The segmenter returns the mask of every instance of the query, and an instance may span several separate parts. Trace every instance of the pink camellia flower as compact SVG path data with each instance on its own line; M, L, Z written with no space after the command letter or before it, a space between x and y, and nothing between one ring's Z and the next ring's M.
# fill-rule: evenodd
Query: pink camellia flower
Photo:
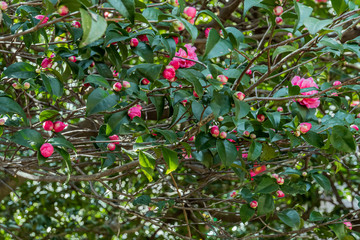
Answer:
M236 197L237 193L236 191L232 191L230 195L231 198L232 196L232 198Z
M227 133L225 132L221 132L220 134L220 138L223 139L225 139L227 137Z
M180 65L179 67L179 62L174 60L170 61L169 65L173 66L176 70L179 69Z
M212 28L206 28L205 31L205 37L208 38L209 33Z
M6 121L4 118L0 118L0 126L4 125Z
M245 98L245 94L242 92L236 92L235 95L235 97L241 101Z
M141 80L141 83L144 85L148 85L150 82L148 79L144 78Z
M276 193L278 198L282 198L286 195L280 190L278 190Z
M275 173L271 175L271 177L276 179L280 176L279 175Z
M354 125L350 125L350 128L352 128L356 130L357 131L359 131L359 127L358 126L353 124Z
M143 42L148 42L149 41L147 35L144 34L142 35L137 36L140 41Z
M309 123L303 122L305 123L302 123L298 126L297 130L301 132L300 133L304 134L308 132L312 127L312 125L313 124Z
M45 68L51 68L53 64L52 65L53 60L50 58L47 58L43 59L43 60L41 64L42 67Z
M183 31L185 28L184 24L182 22L178 21L174 21L172 24L175 31Z
M180 48L178 52L175 53L175 56L195 60L197 61L198 60L197 56L195 52L196 51L196 47L193 47L189 44L185 44L187 51L183 50L185 49ZM183 59L182 59L174 57L173 61L177 61L178 62L180 67L183 68L188 68L193 66L197 63L189 60Z
M191 136L189 139L189 141L194 141L195 140L195 136Z
M283 19L280 17L276 17L275 22L276 20L276 24L280 24L279 25L283 23Z
M192 7L187 7L185 8L183 13L184 13L185 18L189 20L195 18L197 12L196 8Z
M186 106L186 103L189 101L185 99L186 100L182 100L181 103L184 105L182 106Z
M58 12L60 15L60 16L64 16L68 14L69 12L69 10L67 6L63 5L61 5L60 7L59 5Z
M41 24L44 24L48 22L49 18L43 15L39 15L35 16L35 18L36 19L40 20Z
M261 165L261 166L256 164L255 163L254 168L253 170L250 170L250 176L253 177L257 175L262 172L266 171L266 167L265 165ZM253 178L251 178L251 181L253 181Z
M277 110L279 112L283 112L283 108L282 107L278 107Z
M199 98L198 94L194 91L193 92L193 96L197 98Z
M251 75L252 74L252 70L250 69L249 69L245 72L247 75Z
M71 62L74 62L74 64L77 60L75 56L71 56L67 59Z
M76 21L74 21L70 24L74 27L77 28L81 28L81 26L80 22Z
M142 110L142 106L138 104L134 107L136 107L140 110Z
M224 120L224 117L223 116L219 116L218 118L218 122L219 120L220 122Z
M179 37L175 36L172 36L173 40L174 40L176 45L177 45L179 41Z
M123 81L123 87L126 89L131 87L131 84L127 81Z
M283 12L283 7L279 6L276 6L273 10L273 11L276 16L280 16Z
M115 134L111 136L109 136L110 141L111 140L120 140L119 136ZM117 142L112 142L115 144L120 144L120 141L115 141Z
M119 74L115 69L113 72L113 77L115 78L119 76Z
M217 126L212 126L210 130L211 135L214 137L218 137L220 133L219 131L219 127Z
M229 142L236 143L236 141L232 139L227 139Z
M131 121L134 117L138 116L136 117L141 117L141 109L138 107L137 106L130 108L128 111L128 115L131 119Z
M163 77L169 81L170 82L174 82L176 79L176 75L175 77L176 73L175 74L176 69L173 66L169 65L167 66L166 66L164 71L163 72Z
M283 185L284 183L284 178L280 177L278 177L277 180L277 184L279 185Z
M247 158L248 157L248 153L243 153L242 156L242 158Z
M54 132L60 132L64 130L68 125L64 123L61 121L57 121L53 123L55 124L54 125L53 128Z
M20 84L16 83L13 83L12 86L14 89L21 89L21 88Z
M347 228L350 230L352 230L352 223L350 222L344 222L344 224L346 227Z
M245 137L249 137L250 136L250 132L248 131L244 131L243 134Z
M341 85L341 82L339 81L335 81L333 84L333 86ZM338 87L335 89L339 89L342 87Z
M25 90L30 88L30 83L29 82L25 82L23 85L23 87Z
M206 77L207 80L212 79L213 79L212 75L210 74L209 73Z
M250 202L250 207L255 209L256 207L257 209L258 203L258 202L254 200L255 201Z
M360 101L359 100L355 100L351 102L350 105L351 106L353 107L359 105Z
M42 156L48 158L46 157L50 157L53 154L54 150L53 146L49 143L45 143L41 146L40 151L40 152Z
M43 129L46 131L52 131L54 127L54 125L52 121L48 120L49 121L45 121L43 124Z
M218 75L216 79L222 83L224 85L227 83L228 79L229 78L224 75Z
M120 82L117 82L113 84L113 90L117 92L121 91L122 85Z
M315 87L315 88L319 88L312 78L305 79L298 76L295 76L291 81L292 85L296 85L300 87L300 89ZM296 100L302 105L304 105L308 108L316 108L320 105L320 101L319 98L305 98L301 99ZM312 95L318 93L318 91L316 90L312 90L307 92L302 92L301 95L306 95L304 96Z
M8 4L6 2L2 1L0 1L0 9L4 11L8 8Z
M258 114L257 117L257 121L260 122L264 122L265 120L265 116L262 114Z
M140 41L136 38L132 38L130 41L130 46L133 47L137 47L139 42Z
M107 148L108 150L113 151L115 150L116 146L114 143L108 143Z

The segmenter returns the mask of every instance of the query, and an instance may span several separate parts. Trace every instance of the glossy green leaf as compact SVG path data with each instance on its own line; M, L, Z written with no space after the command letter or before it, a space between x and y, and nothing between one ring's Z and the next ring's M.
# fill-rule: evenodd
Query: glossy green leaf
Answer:
M329 179L325 176L321 174L313 174L312 176L315 181L323 188L327 191L331 191L331 184Z
M248 204L243 204L240 209L240 217L242 222L244 223L250 220L251 218L255 213L255 209L251 208Z
M287 52L292 52L296 50L297 50L297 48L293 46L289 45L284 45L286 46L281 46L275 49L275 50L272 55L272 57L273 61L276 57L277 56L280 54Z
M22 118L23 116L24 121L27 121L26 115L21 106L11 98L10 98L6 96L1 96L0 99L0 114L19 114Z
M334 10L336 11L337 15L339 15L344 12L344 11L348 9L348 5L346 1L344 0L331 0L331 3Z
M37 74L35 71L35 67L25 62L17 62L12 64L8 67L7 66L6 70L2 73L6 76L10 78L21 78L25 79L29 78L33 78L37 76Z
M354 152L356 149L356 144L352 134L349 129L343 126L334 126L331 131L331 133L330 140L333 147L338 150L342 152Z
M295 4L295 11L298 18L295 24L294 31L292 32L294 32L300 28L304 23L305 19L309 18L313 10L312 8L302 4L296 1Z
M236 160L237 152L237 150L234 144L226 140L224 140L218 139L216 142L216 148L223 164L228 167Z
M258 201L258 215L262 215L270 213L274 211L275 207L274 203L273 196L269 194L263 194L265 195L261 195Z
M250 146L248 154L248 160L251 161L256 160L259 156L260 158L260 156L262 152L262 144L256 141L253 141Z
M130 20L130 22L134 23L135 15L135 4L134 0L109 0L109 3L123 16Z
M80 47L84 47L97 40L102 37L105 32L107 25L107 23L105 19L97 14L89 10L86 10L82 8L80 8L81 18L82 21L83 35L82 41L80 43Z
M300 217L296 210L291 209L287 209L287 210L282 211L277 214L280 220L287 225L293 228L299 228L300 224Z
M176 152L166 148L162 147L161 149L162 151L163 157L167 165L168 169L166 170L166 174L168 174L176 170L179 164L179 162L178 157Z
M310 34L314 35L318 32L323 29L327 26L332 23L332 20L328 19L329 20L321 20L311 17L309 17L304 20L304 24L310 33Z
M45 110L40 113L39 118L40 122L41 122L51 119L55 118L58 114L59 116L59 112L55 110Z
M139 197L134 200L133 203L134 206L141 205L149 205L151 203L151 199L150 196L146 195L143 195Z
M320 135L313 131L308 131L307 133L302 135L302 137L306 142L315 147L320 148L324 146L323 140L320 136Z
M119 97L117 95L113 94L110 95L108 92L100 88L97 88L90 94L87 100L86 107L86 111L88 116L89 115L104 111L109 109L115 106L118 102Z
M214 47L219 41L220 40L220 36L216 30L212 28L209 33L207 40L204 55L205 60L206 58L206 57L208 54Z
M277 183L275 183L274 179L268 177L263 179L262 180L259 184L255 190L255 193L261 193L265 194L275 192L279 187Z
M253 7L255 6L260 7L264 5L261 4L262 0L245 0L244 3L243 17L244 16L245 16L248 10Z
M89 75L88 77L87 75L85 82L83 83L90 83L98 85L104 87L108 89L111 89L111 87L107 80L103 77L98 75Z

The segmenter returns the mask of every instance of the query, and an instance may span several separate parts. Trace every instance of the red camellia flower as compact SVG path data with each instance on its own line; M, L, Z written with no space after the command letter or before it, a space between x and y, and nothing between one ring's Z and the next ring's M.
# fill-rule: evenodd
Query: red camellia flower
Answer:
M312 125L313 124L309 123L303 122L305 123L301 123L298 127L298 130L303 134L307 133L312 127Z
M312 78L305 79L298 76L296 76L292 79L291 83L295 86L295 85L300 87L300 89L315 87L313 88L319 88ZM316 108L320 105L320 101L319 98L302 98L304 99L299 99L297 100L300 104L305 106L308 108ZM302 95L309 96L307 95L312 95L318 93L318 91L316 90L312 90L310 91L299 93Z
M50 157L53 154L54 150L53 146L49 143L45 143L41 146L40 151L40 152L42 156L48 158L46 157Z
M108 150L113 151L115 150L116 146L114 143L108 143L107 148Z
M43 124L43 129L47 131L52 131L54 127L54 125L52 121L48 120L47 122L46 120Z
M169 65L167 66L166 66L164 71L163 72L163 77L169 81L170 82L174 82L176 79L176 75L175 77L176 73L175 74L176 69L173 66Z
M53 128L54 132L60 132L64 130L68 125L64 123L61 121L57 121L53 123L55 124L54 125Z
M341 82L339 81L335 81L333 84L333 86L341 85ZM342 87L339 87L335 89L340 89Z
M74 27L77 28L81 28L81 26L80 22L76 21L74 21L70 24Z
M245 72L247 75L251 75L252 74L252 70L250 69L249 69Z
M141 42L148 42L149 41L147 35L143 34L145 35L141 35L137 36L138 38Z
M278 198L282 198L286 195L280 190L278 190L276 193Z
M189 20L189 19L193 19L196 15L197 11L194 7L186 7L184 10L184 14L185 18Z
M211 135L214 137L218 137L220 133L219 131L219 127L217 126L212 126L210 130Z
M141 83L144 85L148 85L150 82L148 79L144 78L141 80Z
M109 139L112 140L119 140L119 136L115 134L116 135L109 136ZM120 144L120 141L115 141L117 142L112 142L115 144Z
M137 47L139 42L140 41L136 38L132 38L130 41L130 46L133 47Z
M257 121L260 122L264 122L265 120L265 116L262 114L258 114L257 117Z
M45 68L51 68L52 66L52 62L54 61L50 58L47 58L43 59L43 60L41 64L42 67Z
M175 42L175 44L178 44L179 40L179 37L175 36L172 36L172 37Z
M121 91L122 85L120 82L117 82L113 84L113 90L117 92Z
M258 203L258 202L254 200L255 201L250 202L250 207L255 209L256 207L257 209Z
M61 5L60 7L59 5L58 12L61 16L64 16L68 14L69 12L69 10L67 6L63 5Z
M137 106L133 107L128 110L128 115L131 119L131 120L135 117L137 117L135 116L141 117L141 107Z
M266 167L265 165L261 165L255 164L254 167L254 169L250 170L250 176L253 177L257 175L262 172L266 171ZM253 181L253 178L250 179Z
M34 17L39 20L40 20L41 24L47 23L49 19L49 18L43 15L38 15Z

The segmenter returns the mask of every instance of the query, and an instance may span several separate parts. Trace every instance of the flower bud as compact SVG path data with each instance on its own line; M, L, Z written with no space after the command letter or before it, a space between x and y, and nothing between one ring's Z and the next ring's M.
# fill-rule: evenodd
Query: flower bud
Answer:
M218 126L212 126L210 130L211 135L214 137L218 137L220 133L219 130Z
M105 18L109 18L113 17L113 13L110 13L106 11L105 13L104 11L104 16Z
M120 75L119 74L115 69L113 72L113 77L116 78Z
M260 122L264 122L265 120L265 116L262 114L258 114L257 117L257 121Z
M211 29L212 28L206 28L205 31L205 37L208 38L209 33Z
M141 83L144 85L148 85L150 82L148 79L144 78L141 80Z
M23 85L24 90L25 89L29 89L30 87L30 83L29 82L25 82Z
M127 81L123 81L123 87L126 89L131 87L131 84Z
M8 8L8 4L6 2L2 1L0 1L0 9L4 11Z
M209 73L206 77L207 80L212 79L213 79L212 75L210 74Z
M276 193L278 198L282 198L286 195L280 190L278 190Z
M310 123L302 123L298 126L297 131L300 131L300 133L304 134L308 132L312 127L312 124Z
M69 12L69 10L67 6L63 5L61 5L60 7L59 5L58 12L60 15L60 16L64 16L68 14Z
M54 127L54 125L52 121L48 120L49 121L45 121L43 124L43 129L46 131L52 131Z
M179 37L175 36L172 36L173 40L174 40L176 45L177 45L179 41Z
M274 8L273 11L276 16L280 16L283 12L283 7L279 6L278 6Z
M279 112L283 112L283 108L282 107L278 107L277 110Z
M21 89L21 88L20 84L16 83L13 83L12 85L14 89Z
M53 130L56 132L60 132L64 130L68 125L60 121L55 121L57 122L54 122Z
M257 136L255 135L257 134L251 133L250 136L251 139L256 139Z
M237 92L233 95L235 95L235 97L241 101L245 98L245 94L242 92Z
M109 136L109 139L112 140L120 140L119 136L115 134L116 135ZM115 141L117 142L112 142L115 144L120 144L120 141Z
M178 0L168 0L169 4L176 7L179 6Z
M339 81L335 81L333 84L333 86L341 85L341 82ZM338 87L335 89L339 89L342 87Z
M272 173L272 178L278 179L277 178L280 176L278 174L274 173L273 175Z
M220 134L220 138L223 139L225 139L227 137L227 133L225 132L221 132Z
M46 157L50 157L53 154L54 150L53 146L49 143L44 143L40 148L40 152L42 156L48 158Z
M185 28L184 24L182 22L178 21L174 21L173 24L174 30L177 31L183 31Z
M251 75L252 74L252 70L250 69L249 69L245 72L247 75Z
M284 183L284 178L280 177L278 177L277 180L277 184L279 185L283 185Z
M276 17L275 22L276 20L276 24L280 24L279 25L283 23L283 19L280 17Z
M180 102L184 105L182 106L186 106L186 103L189 102L185 99L186 100L183 100Z
M169 81L170 82L174 82L176 79L176 70L173 66L169 65L167 66L166 66L164 71L163 72L163 77Z
M132 38L130 41L130 46L133 47L137 47L139 42L140 41L136 38Z
M354 125L350 125L350 128L352 128L356 130L357 131L359 131L359 127L358 126L353 124Z
M74 63L77 61L75 56L71 56L67 59L71 62L75 62Z
M224 120L224 117L223 116L219 116L218 119L219 123L220 122Z
M243 134L243 136L248 137L250 136L250 132L248 131L244 131Z
M184 14L185 18L189 20L195 18L197 12L195 8L193 7L186 7L184 10Z
M232 191L230 195L231 198L232 196L232 198L236 197L237 193L236 191Z
M194 141L195 140L195 136L191 136L189 139L189 141Z
M4 118L0 118L0 126L4 125L6 121Z
M216 79L222 83L224 85L227 83L228 79L229 78L224 75L218 75Z
M132 30L131 27L126 27L126 30L129 34Z
M352 223L350 222L344 222L344 226L345 225L347 229L352 230Z
M113 84L113 90L117 92L121 91L122 86L120 82L117 82Z
M258 203L257 201L253 201L250 203L250 207L255 209L256 207L257 209Z
M303 171L305 172L302 172L302 176L305 177L307 176L307 172Z
M41 64L42 67L45 68L51 68L53 64L52 65L53 60L50 58L47 58L43 59L43 60Z
M80 22L76 21L74 21L70 24L75 28L81 28L81 26Z
M40 23L43 24L47 23L49 19L49 18L43 15L38 15L33 18L40 20Z
M114 143L108 143L107 148L108 150L113 151L115 150L116 146Z

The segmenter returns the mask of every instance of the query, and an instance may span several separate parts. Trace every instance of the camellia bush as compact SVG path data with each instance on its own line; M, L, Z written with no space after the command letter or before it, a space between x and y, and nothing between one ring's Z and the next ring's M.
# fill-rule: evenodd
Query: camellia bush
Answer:
M0 226L0 239L314 239L360 240L359 202L360 198L359 151L360 106L359 102L360 80L360 0L231 0L192 1L102 0L11 0L0 2Z

